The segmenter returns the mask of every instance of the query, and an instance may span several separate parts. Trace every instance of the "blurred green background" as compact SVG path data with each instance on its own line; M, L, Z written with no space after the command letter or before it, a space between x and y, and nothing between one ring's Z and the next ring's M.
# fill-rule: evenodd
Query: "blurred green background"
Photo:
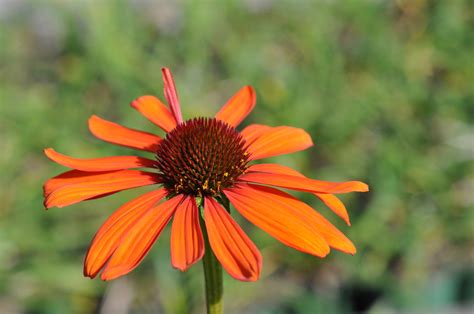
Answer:
M42 152L46 146L79 158L132 154L131 150L100 142L87 131L87 118L93 114L139 129L156 132L156 128L128 106L130 101L143 94L154 94L163 99L160 67L169 66L174 73L185 117L210 116L243 85L252 84L258 92L257 107L245 122L297 126L307 129L315 141L315 148L274 159L318 179L333 180L358 179L370 183L371 193L343 195L353 224L350 228L310 195L298 195L325 215L353 240L359 251L354 257L335 251L326 259L318 259L290 249L238 218L264 255L263 277L256 283L241 283L226 276L225 307L229 313L392 313L471 312L474 304L474 144L474 51L474 8L470 0L430 1L293 1L255 0L214 2L133 0L125 1L50 1L0 0L0 313L202 313L204 308L202 268L199 264L183 275L170 267L168 227L140 267L124 278L107 283L82 277L82 262L89 243L99 226L118 206L147 189L134 190L60 209L42 210L42 182L66 169L47 161Z

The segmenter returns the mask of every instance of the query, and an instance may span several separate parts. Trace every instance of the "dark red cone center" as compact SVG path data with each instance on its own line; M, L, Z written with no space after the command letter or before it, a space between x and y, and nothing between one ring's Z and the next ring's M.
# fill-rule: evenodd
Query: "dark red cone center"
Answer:
M220 194L222 189L232 186L237 178L247 170L248 154L245 150L245 141L239 133L234 128L223 122L214 118L196 118L184 122L168 133L161 143L156 152L157 166L162 175L164 185L171 194L182 194L198 196L216 196Z

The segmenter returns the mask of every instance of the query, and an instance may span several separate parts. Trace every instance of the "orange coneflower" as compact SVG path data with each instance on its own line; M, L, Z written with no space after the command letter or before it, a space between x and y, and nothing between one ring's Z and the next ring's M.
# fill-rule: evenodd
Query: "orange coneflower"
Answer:
M312 193L349 224L348 214L343 204L334 194L367 191L369 186L359 181L329 182L310 179L290 168L275 164L250 164L255 160L303 150L313 145L311 138L303 129L285 126L273 127L253 124L239 132L236 128L255 106L256 98L253 88L247 85L234 95L213 118L196 118L183 121L179 101L171 73L166 67L163 71L165 96L170 108L153 96L143 96L130 103L134 108L167 133L164 137L128 128L95 116L90 117L89 127L93 135L107 142L153 153L156 160L134 156L124 156L89 159L77 159L63 155L49 148L44 151L50 159L72 169L49 180L44 184L45 208L61 207L87 200L103 197L123 190L150 185L157 185L157 189L147 193L123 205L102 225L92 241L84 262L84 275L93 278L102 270L101 279L108 280L127 274L139 264L170 220L174 216L171 231L171 260L173 267L184 271L203 257L205 248L200 222L200 206L212 251L227 272L238 280L253 281L258 279L262 264L261 254L255 245L231 217L224 204L230 203L247 219L286 245L303 252L320 257L326 256L332 248L352 254L356 251L353 243L319 213L306 204L275 187ZM133 170L129 168L147 168L151 171Z

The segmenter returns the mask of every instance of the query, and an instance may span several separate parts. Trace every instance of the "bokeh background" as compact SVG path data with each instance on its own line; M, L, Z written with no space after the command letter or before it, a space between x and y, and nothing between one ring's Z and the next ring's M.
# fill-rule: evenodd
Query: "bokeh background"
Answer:
M133 151L100 142L87 131L87 118L93 114L139 129L160 132L129 106L129 102L140 95L154 94L163 99L160 67L169 66L174 72L185 117L213 115L224 102L243 85L252 84L258 92L257 107L245 122L297 126L307 129L315 141L314 149L273 159L321 180L359 179L370 184L372 192L342 196L350 212L352 227L345 226L341 220L310 195L298 195L325 215L353 240L359 251L354 257L335 251L326 259L318 259L287 248L237 217L265 256L262 278L257 283L240 283L226 275L225 306L229 313L408 313L471 313L474 300L474 130L474 17L474 7L469 0L429 1L425 0L387 1L290 1L262 0L226 1L154 1L150 0L108 1L50 1L0 0L0 313L202 313L204 308L202 269L200 263L184 274L170 268L168 227L140 267L124 278L108 283L82 277L82 259L96 230L113 210L145 189L123 192L110 197L45 212L42 206L42 182L66 169L47 161L41 150L50 146L65 154L86 158L129 153Z

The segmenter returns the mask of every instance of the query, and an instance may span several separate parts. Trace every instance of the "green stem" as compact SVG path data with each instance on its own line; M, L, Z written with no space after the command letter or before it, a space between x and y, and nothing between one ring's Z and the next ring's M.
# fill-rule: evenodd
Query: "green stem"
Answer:
M205 253L203 259L203 264L205 280L206 295L207 313L210 314L219 314L223 313L223 307L222 303L223 297L223 288L222 267L220 263L215 256L210 246L210 245L206 229L204 226L203 230L203 234L205 243Z

